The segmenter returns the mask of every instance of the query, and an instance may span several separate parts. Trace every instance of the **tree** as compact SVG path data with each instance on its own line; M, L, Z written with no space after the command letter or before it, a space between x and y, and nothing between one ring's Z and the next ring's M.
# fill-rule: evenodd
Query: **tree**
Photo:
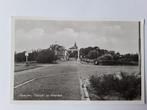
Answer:
M25 55L25 51L19 53L15 53L15 62L25 62L26 58Z
M31 61L36 61L39 51L35 50L33 50L30 54L29 52L28 60Z
M79 58L78 57L78 51L72 51L74 52L69 51L69 57Z
M57 60L57 56L55 54L53 50L47 49L45 49L43 50L38 53L37 60L38 63L52 63Z
M120 53L118 51L117 53L113 55L113 57L114 61L118 61L120 58Z
M96 46L97 47L93 47L81 48L80 51L80 56L87 58L93 59L94 58L98 58L96 57L100 56L100 48Z
M96 50L92 50L87 54L89 55L87 55L89 59L96 59L98 56L98 52Z
M97 59L100 60L113 60L113 56L110 54L106 54L101 56Z

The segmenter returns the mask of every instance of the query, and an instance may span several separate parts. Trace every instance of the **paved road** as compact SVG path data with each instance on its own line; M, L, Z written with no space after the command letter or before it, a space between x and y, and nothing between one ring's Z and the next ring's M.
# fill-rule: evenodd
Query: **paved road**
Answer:
M77 62L73 61L75 62L65 62L61 64L49 65L33 69L23 71L19 72L16 72L14 76L14 99L17 100L79 100L81 99L80 84L77 67Z
M83 64L79 63L76 61L68 61L66 62L62 62L58 64L52 64L44 65L41 67L36 68L19 72L15 72L14 79L14 99L19 100L19 99L24 100L79 100L83 99L83 93L81 89L81 82L83 83L84 81L88 79L88 77L92 75L103 74L110 74L117 73L121 71L125 71L129 73L132 73L138 71L138 68L135 66L100 66L87 64Z

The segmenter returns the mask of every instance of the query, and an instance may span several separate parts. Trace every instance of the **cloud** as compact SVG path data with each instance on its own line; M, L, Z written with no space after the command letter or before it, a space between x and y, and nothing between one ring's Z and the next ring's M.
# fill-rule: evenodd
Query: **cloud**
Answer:
M35 38L38 39L43 37L45 34L44 30L41 28L36 28L32 29L28 34L28 37L30 38L34 38L33 39Z
M15 44L16 50L20 51L24 50L28 50L39 48L40 44L41 46L44 40L45 42L45 38L46 34L43 29L39 28L34 28L29 31L23 30L25 29L20 29L16 30L16 34L15 38L16 40Z
M76 39L78 36L79 35L78 32L77 33L74 29L70 28L64 28L64 29L56 33L57 37L61 38L60 37L67 39L68 38L72 39Z
M76 42L79 47L95 46L99 46L101 48L119 51L119 52L123 53L132 52L137 52L138 50L138 26L136 22L132 23L132 22L85 22L69 22L62 21L58 22L54 21L43 22L39 21L40 22L34 21L30 21L28 25L28 22L27 24L23 21L19 21L18 25L16 29L15 44L16 50L28 50L42 48L48 48L50 44L57 43L66 47L64 48L68 48L72 46Z

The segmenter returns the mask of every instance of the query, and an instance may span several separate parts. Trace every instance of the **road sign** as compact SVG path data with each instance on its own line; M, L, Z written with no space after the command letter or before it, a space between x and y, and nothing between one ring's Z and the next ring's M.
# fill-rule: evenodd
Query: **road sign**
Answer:
M28 52L25 53L26 59L26 66L29 66L28 62L28 58L29 54Z
M27 53L26 51L25 56L28 56L28 52Z

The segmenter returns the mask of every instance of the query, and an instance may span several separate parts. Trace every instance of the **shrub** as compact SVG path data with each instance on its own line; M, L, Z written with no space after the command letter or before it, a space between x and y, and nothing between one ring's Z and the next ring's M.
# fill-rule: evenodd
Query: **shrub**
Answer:
M115 93L119 94L119 99L122 98L126 100L132 100L140 96L141 96L141 78L134 74L129 75L129 73L120 72L122 73L118 74L108 74L96 76L93 75L91 76L89 82L90 80L90 87L92 87L94 91L95 94L100 97L101 100L105 100L105 96L111 96L112 94L114 95Z
M127 100L132 100L137 97L140 96L141 96L141 78L137 76L139 75L132 74L128 75L128 73L122 72L121 72L120 76L123 77L119 80L118 84L118 88L116 89L121 95L123 97Z
M95 93L99 96L101 100L104 100L104 97L110 94L111 94L112 91L117 88L117 86L118 78L111 74L107 75L93 76L93 74L90 78L90 83L92 87L95 91Z

